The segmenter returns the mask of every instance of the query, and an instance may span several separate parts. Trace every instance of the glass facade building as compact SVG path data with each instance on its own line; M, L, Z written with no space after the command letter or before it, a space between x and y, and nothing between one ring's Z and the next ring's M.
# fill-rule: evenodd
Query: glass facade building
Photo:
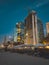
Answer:
M37 15L35 11L33 11L29 13L25 20L25 35L26 33L25 42L27 44L34 44L34 45L38 43L41 43L44 37L44 34L43 25L40 19L37 18Z
M43 41L44 37L44 31L42 21L39 19L37 19L37 23L38 33L38 39L40 43Z

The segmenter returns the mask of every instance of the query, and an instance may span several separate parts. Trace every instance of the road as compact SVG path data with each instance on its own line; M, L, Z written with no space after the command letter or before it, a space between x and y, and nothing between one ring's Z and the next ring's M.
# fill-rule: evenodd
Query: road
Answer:
M49 59L47 59L40 57L30 56L26 54L21 54L15 53L3 52L4 53L0 53L0 65L49 65Z

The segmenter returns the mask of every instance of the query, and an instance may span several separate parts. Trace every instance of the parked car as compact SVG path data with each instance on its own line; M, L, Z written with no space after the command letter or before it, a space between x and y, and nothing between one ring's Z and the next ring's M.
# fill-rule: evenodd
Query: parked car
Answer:
M41 43L35 45L34 54L36 56L42 56L43 54L43 52L45 45Z

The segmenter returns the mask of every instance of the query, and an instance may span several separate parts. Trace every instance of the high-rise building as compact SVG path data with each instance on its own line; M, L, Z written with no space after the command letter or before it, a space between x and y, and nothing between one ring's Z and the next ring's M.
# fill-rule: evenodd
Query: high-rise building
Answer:
M37 13L35 11L31 11L33 12L30 12L28 16L26 17L25 22L25 43L28 44L34 44L34 45L38 43L42 42L42 40L44 36L43 25L41 21L37 18Z
M16 28L17 38L16 37L17 42L24 43L24 26L23 22L19 22L16 24Z
M46 30L48 36L49 33L49 22L47 22L46 25Z
M38 17L37 21L37 25L38 33L38 41L41 42L43 41L44 37L44 30L42 22Z

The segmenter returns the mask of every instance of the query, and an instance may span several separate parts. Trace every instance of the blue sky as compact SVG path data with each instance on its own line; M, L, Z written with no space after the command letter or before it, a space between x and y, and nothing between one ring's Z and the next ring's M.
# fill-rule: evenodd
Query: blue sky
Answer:
M44 29L45 31L45 26L46 22L49 22L49 0L0 0L0 38L5 35L9 35L13 33L13 30L15 26L16 22L23 21L24 21L24 20L28 13L28 9L30 8L31 10L35 10L37 12L37 16L41 19L44 25Z

